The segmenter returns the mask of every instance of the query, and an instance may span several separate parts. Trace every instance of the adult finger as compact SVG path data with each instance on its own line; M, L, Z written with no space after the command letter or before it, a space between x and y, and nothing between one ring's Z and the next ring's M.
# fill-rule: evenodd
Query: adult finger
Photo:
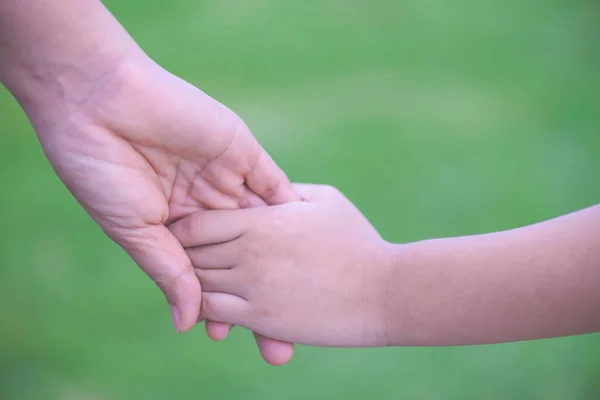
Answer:
M122 235L116 235L116 240L149 277L157 284L164 294L170 307L175 328L178 332L183 332L192 328L196 322L200 313L201 299L201 287L191 263L182 246L164 225L153 225L145 227L133 229Z
M269 205L281 204L294 201L299 201L300 197L294 190L289 180L286 175L277 165L264 149L261 148L258 158L250 170L246 177L246 182L250 190L251 190L263 199Z

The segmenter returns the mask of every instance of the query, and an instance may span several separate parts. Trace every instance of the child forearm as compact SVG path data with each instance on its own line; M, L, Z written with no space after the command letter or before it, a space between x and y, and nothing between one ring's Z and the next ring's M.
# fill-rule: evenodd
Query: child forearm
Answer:
M600 331L600 205L535 225L509 231L476 236L425 241L396 247L393 265L388 272L385 307L387 340L389 345L459 345L493 343L578 334Z

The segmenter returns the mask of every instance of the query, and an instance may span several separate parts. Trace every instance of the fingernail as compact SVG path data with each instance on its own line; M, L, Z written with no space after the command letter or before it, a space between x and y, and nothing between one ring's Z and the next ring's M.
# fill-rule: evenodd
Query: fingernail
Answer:
M169 305L175 329L178 332L180 332L180 313L177 307L173 305Z

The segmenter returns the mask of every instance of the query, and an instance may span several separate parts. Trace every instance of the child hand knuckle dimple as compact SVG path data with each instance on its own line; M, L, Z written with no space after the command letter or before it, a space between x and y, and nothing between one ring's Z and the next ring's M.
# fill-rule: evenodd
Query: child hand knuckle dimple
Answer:
M242 274L243 272L243 281L246 282L249 287L256 288L262 291L262 282L261 282L263 275L259 269L249 267L251 268L244 268Z
M261 289L269 293L278 293L281 289L277 276L277 272L273 269L267 270L261 270L257 279L259 280ZM267 261L266 265L270 264Z
M238 251L240 258L246 262L252 263L257 260L260 256L260 247L262 246L263 240L261 237L248 237L244 245L244 246L239 247Z
M253 308L252 314L252 318L258 320L265 322L274 320L276 315L274 308L271 305L264 303L261 304L263 305Z

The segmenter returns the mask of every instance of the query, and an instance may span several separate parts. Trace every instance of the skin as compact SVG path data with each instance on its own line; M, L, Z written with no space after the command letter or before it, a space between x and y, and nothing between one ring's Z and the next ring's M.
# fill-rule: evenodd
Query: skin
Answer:
M230 209L282 203L299 199L287 178L258 143L248 128L236 114L192 85L174 76L152 61L136 44L123 28L98 0L0 0L0 80L12 93L28 115L46 155L59 177L104 232L120 245L161 289L170 305L176 329L181 332L191 329L199 318L202 290L189 259L181 245L165 225L201 209ZM292 344L256 336L263 357L271 364L278 365L288 362L293 352ZM230 325L207 321L206 328L212 339L223 339L229 333Z
M466 237L439 239L399 245L386 242L352 204L338 190L325 186L301 185L296 188L306 201L258 209L213 211L193 214L173 224L170 229L185 247L205 290L202 307L203 315L214 320L237 324L277 339L318 346L368 347L375 346L436 346L485 344L600 332L600 205L537 224L507 231Z

